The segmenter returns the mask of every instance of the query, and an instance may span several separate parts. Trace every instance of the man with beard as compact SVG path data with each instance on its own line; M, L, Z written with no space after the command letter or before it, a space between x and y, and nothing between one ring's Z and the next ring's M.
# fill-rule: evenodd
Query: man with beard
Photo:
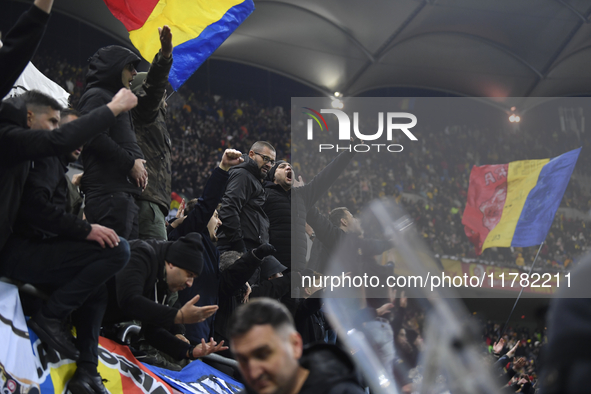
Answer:
M258 298L238 308L231 319L230 326L230 336L231 348L247 386L243 393L274 394L302 394L306 393L325 394L360 394L364 393L352 362L345 352L336 346L325 344L315 344L304 349L301 335L295 330L293 318L285 306L277 301L266 298Z
M240 152L229 148L224 154L218 168L213 171L205 187L202 197L193 205L191 200L188 205L193 207L182 220L181 224L176 227L169 235L169 240L175 240L192 232L200 233L203 240L203 258L204 262L201 275L195 279L193 286L179 292L179 301L184 304L192 300L199 294L200 298L194 305L201 306L219 304L221 309L215 315L195 324L185 324L185 336L193 343L199 343L202 338L209 338L213 336L218 343L226 339L227 323L231 314L235 307L233 296L253 274L260 266L264 258L275 251L271 245L264 244L243 255L239 254L236 263L224 270L220 268L220 254L214 243L217 239L216 232L222 224L216 209L223 195L228 179L228 171L243 162Z
M245 158L245 162L232 168L224 196L222 200L222 207L219 213L222 224L218 238L218 249L222 252L233 250L243 253L247 251L269 242L269 220L262 207L265 202L265 191L261 182L275 163L276 154L275 149L271 144L265 141L258 141L253 144Z
M307 184L294 184L295 176L293 169L290 163L279 160L267 175L267 180L265 184L266 200L262 208L270 220L269 234L270 238L270 243L274 245L277 250L275 257L290 270L300 272L306 267L307 242L305 228L306 214L318 200L325 195L330 187L337 179L356 153L346 151L341 153Z

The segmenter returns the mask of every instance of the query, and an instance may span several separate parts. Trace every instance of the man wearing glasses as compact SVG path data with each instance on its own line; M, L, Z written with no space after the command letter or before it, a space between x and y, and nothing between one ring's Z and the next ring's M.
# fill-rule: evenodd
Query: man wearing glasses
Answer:
M232 168L229 173L229 178L219 214L222 225L219 230L217 247L222 252L233 250L243 253L269 241L269 220L262 208L265 201L265 194L262 181L275 163L276 155L275 148L269 143L265 141L257 141L252 146L243 163Z

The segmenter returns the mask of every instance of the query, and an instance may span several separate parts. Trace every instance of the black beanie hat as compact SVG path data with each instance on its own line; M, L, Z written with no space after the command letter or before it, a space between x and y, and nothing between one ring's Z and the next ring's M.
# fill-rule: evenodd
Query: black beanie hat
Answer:
M280 164L285 163L285 161L281 160L277 160L274 165L268 172L266 176L266 180L272 182L274 181L275 174L276 170Z
M288 268L283 265L273 256L267 256L263 258L261 266L261 271L260 276L261 280L266 280L273 275L277 273L285 271Z
M195 274L200 275L203 268L203 248L201 235L197 233L190 233L185 236L180 238L169 246L165 256L166 261L177 267L185 269Z

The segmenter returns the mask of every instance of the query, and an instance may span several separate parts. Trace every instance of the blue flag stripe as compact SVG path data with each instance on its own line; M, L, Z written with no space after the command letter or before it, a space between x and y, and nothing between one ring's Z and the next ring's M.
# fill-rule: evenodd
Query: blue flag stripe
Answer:
M516 226L513 238L511 242L511 246L516 247L527 247L541 244L545 239L554 219L555 214L559 206L567 186L581 150L581 148L579 148L552 159L542 168L536 185L529 193Z
M234 31L254 10L254 4L252 0L245 0L245 1L229 9L220 20L206 27L199 36L182 44L174 47L173 52L174 61L169 76L169 81L175 91L204 63L207 59Z

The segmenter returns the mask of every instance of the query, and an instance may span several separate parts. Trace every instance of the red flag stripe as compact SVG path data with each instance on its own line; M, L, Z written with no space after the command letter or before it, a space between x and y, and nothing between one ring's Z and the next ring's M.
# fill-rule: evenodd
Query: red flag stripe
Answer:
M469 239L474 245L478 255L482 254L482 247L489 233L496 225L500 220L503 210L507 187L507 178L508 164L500 165L487 165L478 167L474 166L471 172L466 207L463 214L462 221L464 225L466 234Z
M115 17L122 22L128 31L136 30L142 27L160 0L104 0L106 5Z

